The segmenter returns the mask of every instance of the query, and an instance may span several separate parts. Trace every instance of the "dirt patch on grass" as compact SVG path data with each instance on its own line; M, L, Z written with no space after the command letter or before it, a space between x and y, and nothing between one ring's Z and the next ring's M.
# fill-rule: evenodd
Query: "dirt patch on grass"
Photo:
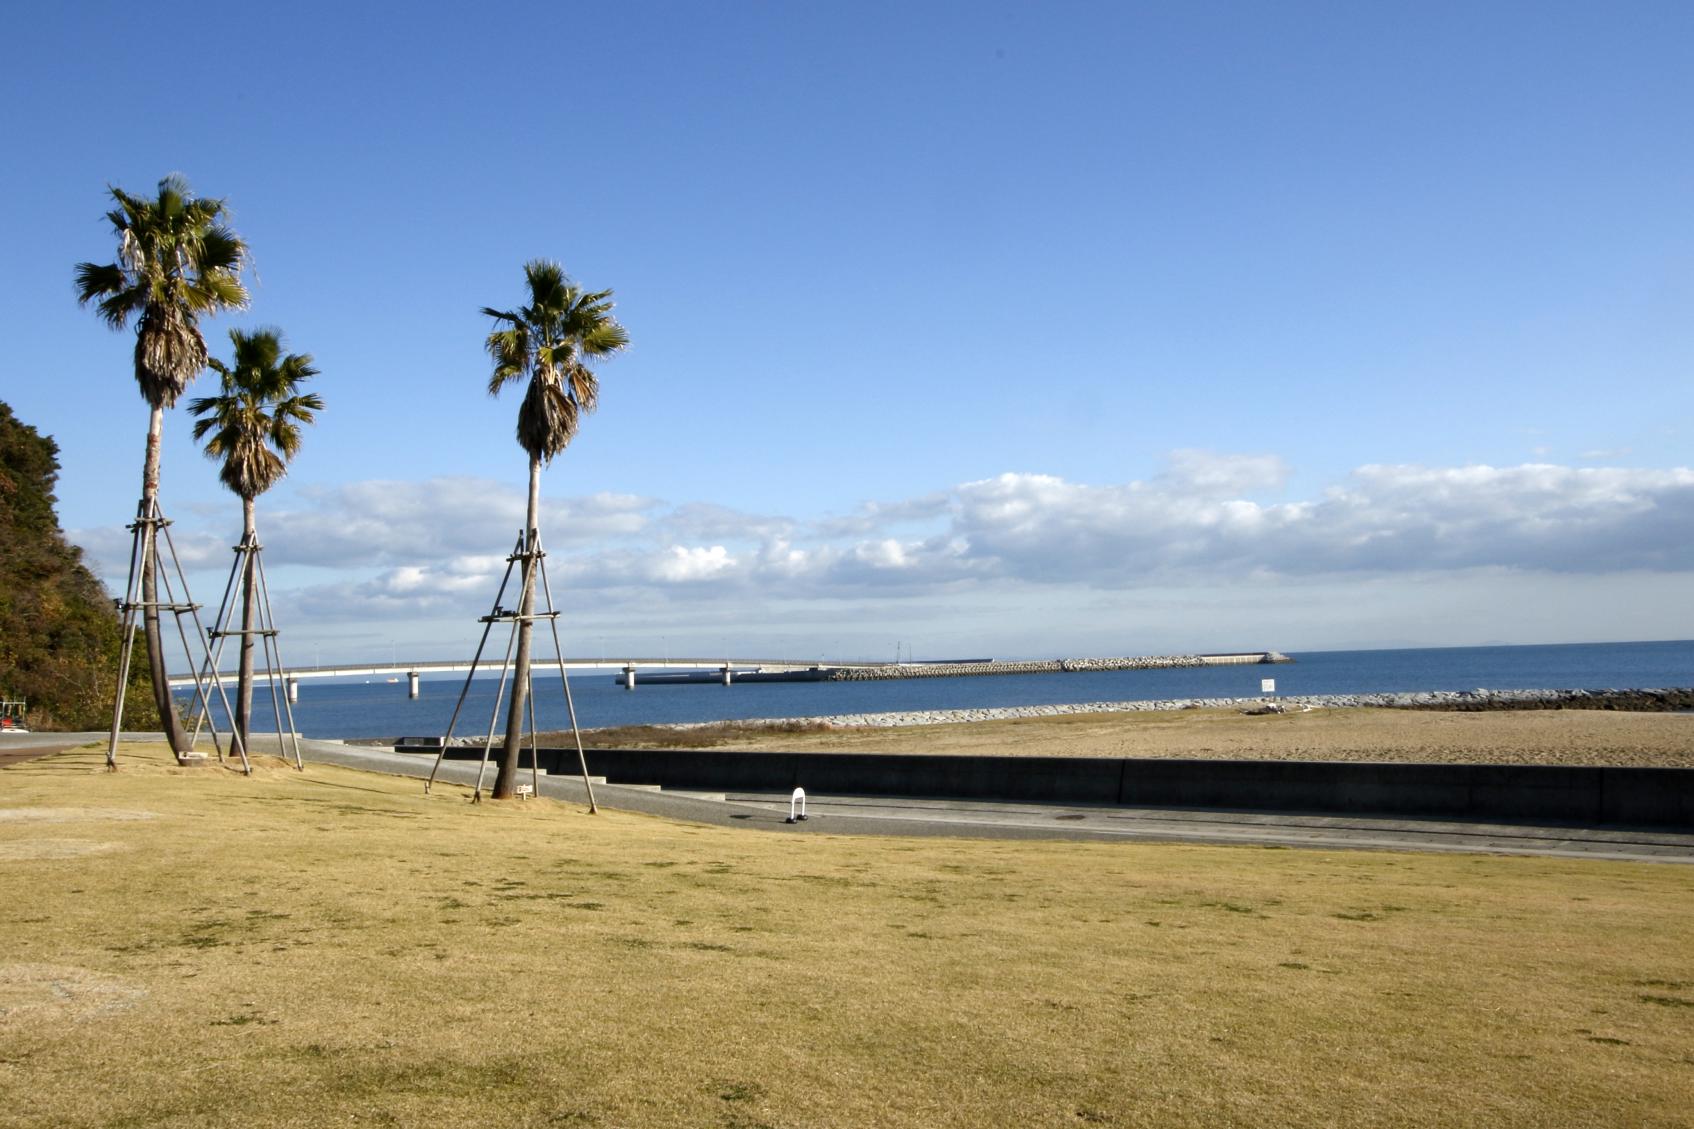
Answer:
M0 1029L45 1022L88 1019L117 1014L130 1008L147 993L144 988L120 978L78 967L30 963L0 964Z
M0 824L11 823L68 823L90 820L134 821L156 819L156 813L142 810L77 807L41 807L37 808L0 808Z
M24 839L0 843L0 862L33 861L75 858L121 850L124 845L118 842L74 839Z

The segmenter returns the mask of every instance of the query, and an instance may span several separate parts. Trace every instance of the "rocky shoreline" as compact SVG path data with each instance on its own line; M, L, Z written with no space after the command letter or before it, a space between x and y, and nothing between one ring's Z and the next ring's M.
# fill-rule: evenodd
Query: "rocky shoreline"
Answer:
M1413 710L1460 711L1542 710L1570 709L1651 712L1694 710L1694 687L1684 688L1626 689L1489 690L1282 696L1273 699L1253 697L1167 699L876 713L773 719L749 719L733 723L750 729L786 727L802 724L833 728L886 728L1084 714L1209 709L1259 709L1271 701L1285 709L1330 709L1367 707ZM683 730L720 726L722 722L665 724L656 728Z

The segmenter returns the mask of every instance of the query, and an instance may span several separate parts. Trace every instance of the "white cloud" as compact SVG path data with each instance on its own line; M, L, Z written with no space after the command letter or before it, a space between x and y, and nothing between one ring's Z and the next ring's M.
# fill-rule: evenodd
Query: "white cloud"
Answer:
M668 583L687 583L709 579L734 569L737 563L722 545L708 547L692 547L672 546L654 562L649 572L654 579Z
M805 521L747 513L709 503L672 504L623 493L544 499L543 526L554 593L593 593L592 602L640 614L659 605L675 610L708 593L747 609L768 601L968 601L970 592L1138 592L1179 587L1225 591L1244 585L1343 582L1346 578L1674 573L1694 570L1694 469L1649 470L1528 464L1515 467L1367 465L1312 497L1281 500L1291 470L1281 458L1180 451L1165 472L1140 481L1092 486L1045 474L1008 473L903 500L867 502L847 517ZM291 509L260 513L270 570L291 566L302 611L321 621L483 615L491 605L524 512L521 492L486 480L442 478L417 483L366 482L306 495ZM175 537L189 564L218 569L229 559L229 536L178 528ZM128 534L99 529L80 536L119 584L127 564Z
M133 547L133 534L125 526L104 526L95 528L67 530L66 537L83 550L89 567L105 579L114 592L121 588L127 574ZM227 570L232 556L232 547L239 536L220 536L204 530L191 530L174 523L170 533L170 542L182 567L187 570L221 566Z
M663 536L686 541L709 541L721 539L768 539L786 536L795 524L788 518L750 514L712 503L694 502L677 506L656 520L656 526Z
M1274 455L1252 455L1222 454L1196 449L1183 449L1170 453L1170 471L1158 478L1158 485L1170 493L1183 493L1212 498L1230 498L1257 492L1282 490L1289 478L1291 469L1283 459Z
M947 492L933 492L913 499L891 502L866 501L851 515L822 519L811 526L811 533L822 538L865 536L901 525L927 523L946 516L952 510L952 500Z
M259 521L269 552L274 544L276 562L336 566L412 561L512 547L525 523L526 501L522 492L504 483L472 478L435 478L418 482L370 481L302 495L303 508L260 510ZM542 535L550 549L595 543L606 538L637 534L647 525L656 501L632 495L604 493L567 499L543 498Z
M329 489L304 490L291 507L259 501L258 524L268 569L296 565L341 569L422 564L511 549L525 523L527 503L523 492L507 483L468 477L439 477L418 481L369 480ZM542 498L543 542L551 552L642 534L661 503L641 496L606 492L570 498ZM229 559L230 548L239 536L239 524L224 532L174 530L184 567L200 567ZM120 575L127 567L130 537L121 527L74 531L75 540L86 548L105 576ZM239 523L239 510L229 507L195 515L215 529L220 522Z
M1198 497L1153 483L1095 487L1039 475L1007 475L958 487L960 506L954 532L968 540L973 557L994 563L996 573L1028 580L1069 580L1121 586L1192 576L1238 576L1249 570L1299 576L1361 571L1395 572L1484 566L1569 571L1694 567L1694 472L1571 468L1535 464L1510 468L1470 467L1365 466L1317 499L1269 504L1222 496Z

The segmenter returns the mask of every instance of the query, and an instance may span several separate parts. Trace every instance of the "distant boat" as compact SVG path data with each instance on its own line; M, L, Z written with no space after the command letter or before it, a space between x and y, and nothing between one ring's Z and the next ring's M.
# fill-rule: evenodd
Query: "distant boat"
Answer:
M396 677L390 677L386 679L386 683L398 683L399 679Z

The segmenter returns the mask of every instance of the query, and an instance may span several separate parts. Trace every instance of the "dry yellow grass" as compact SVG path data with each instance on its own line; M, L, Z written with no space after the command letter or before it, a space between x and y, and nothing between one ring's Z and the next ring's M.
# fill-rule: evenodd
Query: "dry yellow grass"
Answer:
M467 805L463 791L313 765L305 775L268 763L250 780L218 769L174 770L161 754L126 749L120 773L101 773L98 751L75 752L0 770L0 835L0 1003L0 1126L406 1125L627 1126L1687 1126L1694 1077L1694 874L1684 867L1510 858L1008 841L873 839L723 830L545 802ZM112 844L93 856L39 848L52 841Z
M889 728L823 729L803 726L773 732L728 722L708 729L602 731L594 742L602 746L658 744L759 750L1126 757L1190 757L1220 759L1299 759L1484 763L1621 765L1694 767L1694 715L1587 710L1465 712L1351 708L1252 717L1233 709L1101 713Z

